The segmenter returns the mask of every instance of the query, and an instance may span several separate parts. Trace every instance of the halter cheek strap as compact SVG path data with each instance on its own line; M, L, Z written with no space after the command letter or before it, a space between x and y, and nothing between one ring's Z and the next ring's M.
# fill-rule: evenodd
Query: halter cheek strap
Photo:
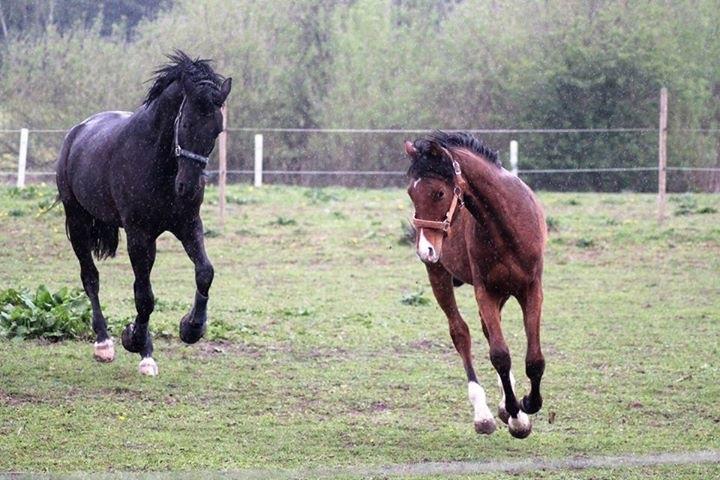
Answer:
M446 149L442 149L447 156L452 160L453 168L455 175L454 179L453 198L451 204L444 220L440 221L425 220L414 217L412 221L416 229L424 228L443 231L446 235L450 227L458 207L461 208L464 206L463 197L463 189L467 184L463 177L459 164Z
M196 162L204 168L206 167L209 161L209 157L200 155L180 147L178 137L179 124L187 97L183 95L183 99L174 122L174 142L173 147L174 155L179 158L185 158Z

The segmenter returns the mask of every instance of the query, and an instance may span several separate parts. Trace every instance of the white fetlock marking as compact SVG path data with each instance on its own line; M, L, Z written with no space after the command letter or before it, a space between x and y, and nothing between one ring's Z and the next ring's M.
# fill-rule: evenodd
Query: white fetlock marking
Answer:
M477 382L468 382L468 395L470 402L473 406L474 410L474 422L481 422L484 420L494 420L493 414L488 407L486 401L486 395L483 388Z
M158 366L152 357L147 357L142 359L139 365L139 370L140 374L150 376L157 376L159 372L158 371Z
M519 411L516 418L510 417L508 423L510 429L517 432L522 431L526 431L530 429L531 425L529 417L525 412Z
M113 339L109 338L101 342L94 342L94 357L98 360L104 362L111 362L114 358L114 344Z

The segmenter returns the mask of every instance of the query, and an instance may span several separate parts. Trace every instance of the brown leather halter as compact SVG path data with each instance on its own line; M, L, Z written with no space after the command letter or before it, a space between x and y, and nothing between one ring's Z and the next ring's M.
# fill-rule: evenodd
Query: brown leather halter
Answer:
M451 159L455 175L452 202L444 220L440 221L435 221L420 219L414 216L412 222L416 229L424 228L443 231L445 235L450 227L458 207L461 208L464 206L463 197L463 189L467 184L463 177L459 164L448 150L443 148L442 151Z

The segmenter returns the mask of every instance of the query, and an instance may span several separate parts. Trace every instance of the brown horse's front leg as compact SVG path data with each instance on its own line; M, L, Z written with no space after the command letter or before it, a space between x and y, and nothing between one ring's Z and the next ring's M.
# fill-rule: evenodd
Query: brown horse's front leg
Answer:
M196 342L205 335L207 323L207 307L209 292L214 276L214 269L205 251L203 223L199 217L178 235L188 256L194 264L195 268L196 292L193 306L190 312L181 319L180 326L180 338L186 343L191 344Z
M475 292L484 332L488 340L490 349L490 359L499 377L504 397L504 410L508 416L507 420L510 433L517 438L526 438L531 432L531 423L526 413L521 410L514 391L514 382L511 371L511 359L509 349L504 339L501 327L500 309L505 300L504 296L493 294L485 290L481 282L475 282ZM504 412L500 407L501 418Z
M441 264L426 264L429 278L437 302L448 318L450 334L455 347L462 359L468 381L468 397L474 409L474 426L477 433L484 434L492 434L496 428L495 420L487 405L485 391L479 383L472 364L471 343L471 337L468 326L459 313L455 299L451 274Z
M540 391L540 385L545 367L545 363L540 344L540 329L543 295L541 280L537 279L530 287L525 295L520 300L527 340L526 373L531 383L531 389L529 394L522 399L522 410L529 414L537 413L542 406L542 397Z

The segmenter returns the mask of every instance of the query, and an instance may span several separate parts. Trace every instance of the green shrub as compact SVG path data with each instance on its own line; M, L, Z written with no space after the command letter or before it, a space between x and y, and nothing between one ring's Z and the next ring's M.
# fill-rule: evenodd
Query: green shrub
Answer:
M29 338L46 338L54 341L70 338L90 338L92 313L90 303L82 290L63 288L52 294L44 285L40 285L34 293L26 289L17 290L11 288L0 292L0 337L24 339Z
M424 306L430 304L430 299L424 296L424 293L421 289L421 291L409 293L403 296L401 303L412 306Z

